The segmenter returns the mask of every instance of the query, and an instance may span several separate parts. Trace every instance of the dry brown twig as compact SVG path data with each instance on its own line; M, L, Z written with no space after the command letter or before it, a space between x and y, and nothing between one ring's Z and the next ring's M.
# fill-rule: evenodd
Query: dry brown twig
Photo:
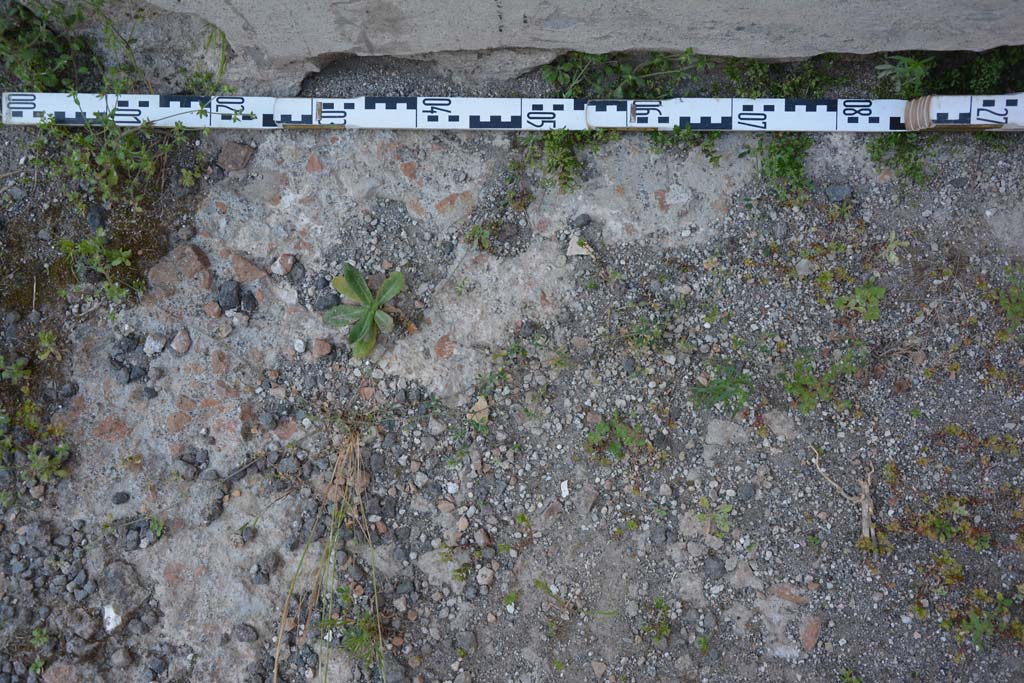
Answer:
M329 479L324 486L323 497L313 524L314 534L322 516L327 515L331 520L330 534L322 541L322 548L307 578L310 583L307 597L299 599L298 613L305 612L304 624L299 625L289 614L292 596L298 591L306 555L312 544L312 535L307 541L285 596L278 628L274 659L273 682L278 683L286 630L299 627L302 634L296 641L302 642L310 629L313 612L320 603L323 592L333 592L337 578L334 570L339 526L347 521L362 533L371 550L371 607L375 618L376 638L379 645L385 641L380 615L379 595L375 570L376 564L371 535L361 496L368 484L368 478L363 467L357 430L351 430L339 450ZM381 672L382 679L387 683L386 675L383 671L383 654L379 649L374 659ZM322 669L323 677L327 678L326 669Z
M814 455L812 461L819 474L846 500L852 504L860 506L861 514L861 539L871 544L873 548L876 544L876 532L873 520L874 513L873 502L871 495L871 487L874 468L873 464L869 464L869 470L866 478L858 480L858 484L860 491L859 495L851 495L825 472L820 463L820 453L812 444L811 449Z

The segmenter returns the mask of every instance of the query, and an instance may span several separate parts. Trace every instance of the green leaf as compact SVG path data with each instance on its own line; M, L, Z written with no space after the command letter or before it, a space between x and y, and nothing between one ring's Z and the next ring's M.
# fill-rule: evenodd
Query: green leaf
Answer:
M342 276L336 277L332 282L332 286L340 293L348 297L352 300L368 305L372 304L374 300L372 294L361 273L351 265L346 263L343 272Z
M405 287L404 274L400 271L395 271L384 281L379 291L378 298L379 303L384 303L389 301L399 294Z
M363 315L366 310L366 307L345 304L341 304L331 308L324 312L323 317L325 323L335 327L344 327L356 323Z
M350 300L358 302L359 299L355 291L350 288L342 275L336 275L331 281L332 288L337 292Z
M351 345L367 336L371 328L375 328L374 315L373 309L365 307L363 315L351 328L348 334L348 340Z
M371 325L369 329L369 334L365 337L352 344L352 352L354 357L361 358L368 356L375 346L377 337L377 330L376 325Z
M374 315L374 319L378 328L384 333L390 333L394 327L394 323L392 317L384 311L377 310Z

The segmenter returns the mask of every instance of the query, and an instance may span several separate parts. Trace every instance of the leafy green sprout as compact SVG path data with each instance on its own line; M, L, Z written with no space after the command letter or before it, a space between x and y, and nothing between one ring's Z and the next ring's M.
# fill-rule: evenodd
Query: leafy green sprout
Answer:
M618 139L618 131L594 129L582 131L560 130L549 130L542 134L530 136L525 156L526 162L531 166L539 169L543 177L541 182L548 186L554 186L564 193L571 190L579 183L584 167L580 154L585 151L597 149L602 143Z
M58 444L53 454L49 455L44 451L38 442L34 442L25 448L28 464L27 476L38 480L44 483L48 483L53 480L67 478L68 472L63 466L68 456L68 447L63 443Z
M641 432L622 421L616 416L611 419L599 422L588 434L585 441L585 449L591 453L606 451L618 459L622 459L629 453L639 451L647 446L648 442Z
M802 205L807 201L812 184L804 166L807 153L812 144L812 139L806 133L776 133L759 142L758 149L762 175L772 192L780 199L789 204Z
M895 231L890 231L887 243L882 251L882 255L889 264L895 266L900 264L900 258L897 252L902 248L908 248L911 242L897 239Z
M62 360L62 355L57 347L57 338L55 333L51 330L40 330L37 335L37 342L38 346L36 356L41 361L45 361L51 357L55 358L58 361Z
M465 242L483 251L489 251L491 247L491 232L480 224L475 224L471 226L464 239Z
M118 303L128 295L128 288L117 279L117 271L122 268L131 267L132 251L109 246L109 238L104 228L98 228L93 236L77 241L64 239L59 242L60 249L66 258L80 270L85 269L92 270L103 277L102 292L111 303Z
M364 358L371 353L376 344L378 332L389 333L395 328L392 317L380 308L386 303L393 300L405 287L404 273L395 271L385 279L376 295L372 293L361 273L350 264L346 264L342 274L331 281L334 289L357 304L341 304L324 312L324 321L328 324L337 327L349 326L348 341L352 348L353 355L358 358Z
M840 683L863 683L862 679L857 675L853 669L849 668L845 668L840 673Z
M33 629L30 641L31 646L36 649L44 647L49 641L49 637L47 629L43 627Z
M0 14L0 59L27 91L78 92L83 82L99 80L98 93L152 92L134 52L135 38L119 29L104 12L103 0L66 3L29 0L22 3L6 3ZM30 144L34 154L32 164L41 168L62 186L73 207L83 211L88 201L123 202L139 208L146 184L162 169L170 153L185 146L189 139L182 125L170 130L159 130L150 124L136 127L118 126L113 112L101 112L80 128L59 125L51 118L40 122L38 134ZM229 48L221 31L210 29L204 49L217 48L221 54L217 73L199 72L185 75L190 88L201 87L203 95L227 91L221 82ZM97 23L103 35L98 38L110 63L102 63L91 41L78 35L86 19ZM195 184L196 172L182 173L184 185Z
M699 500L698 504L701 510L697 515L698 520L706 523L708 533L712 533L717 536L722 537L731 530L731 526L730 515L734 507L730 504L722 503L713 509L708 498L702 496Z
M628 55L601 55L572 52L541 68L541 77L556 89L559 96L578 98L668 98L682 84L710 67L710 63L707 57L695 54L691 48L683 52L673 55L661 53L655 54L642 61L633 59Z
M27 369L28 359L23 357L16 358L8 364L2 355L0 355L0 379L8 381L15 385L19 384L23 380L30 376L31 371Z
M898 175L918 185L923 184L928 174L925 163L924 147L933 139L916 133L889 133L875 136L867 143L868 156L876 166L889 168Z
M749 397L750 378L745 374L731 365L720 365L715 369L714 376L706 385L695 385L691 390L695 405L701 408L711 408L720 404L728 407L734 412L742 409L746 404Z
M829 402L833 398L838 380L854 373L857 367L855 354L848 350L836 363L832 365L821 375L816 374L816 369L812 360L806 356L796 359L791 373L783 382L785 390L796 399L801 412L808 413L815 409L821 402Z
M666 641L671 633L671 624L669 620L669 606L666 600L660 597L656 597L651 604L651 613L647 623L644 627L644 632L651 636L656 641Z
M836 305L840 310L849 310L859 313L865 321L877 321L880 316L880 304L886 293L886 288L876 284L872 281L855 289L851 295L837 296Z
M688 123L684 129L676 125L672 131L653 131L648 134L652 149L655 153L660 154L678 146L684 149L698 148L712 166L718 167L722 155L717 150L717 143L721 136L721 131L694 131Z
M465 583L469 578L471 570L471 565L467 563L460 566L453 570L453 578L460 583Z
M901 99L911 99L924 96L926 80L934 64L934 59L930 57L922 58L898 55L889 57L887 61L877 66L876 70L879 80L891 86Z
M916 526L916 530L926 537L945 542L957 539L974 550L988 549L991 545L991 536L970 522L971 515L966 498L952 495L944 495L933 508L921 516Z
M88 72L87 63L88 42L81 37L66 37L84 18L81 6L75 3L56 3L45 5L37 0L6 3L0 12L0 56L6 69L21 82L25 90L44 91L66 91L75 89L78 77Z
M998 296L999 306L1007 320L1010 330L1015 330L1024 323L1024 264L1018 264L1007 268L1008 284L1003 288L999 290Z

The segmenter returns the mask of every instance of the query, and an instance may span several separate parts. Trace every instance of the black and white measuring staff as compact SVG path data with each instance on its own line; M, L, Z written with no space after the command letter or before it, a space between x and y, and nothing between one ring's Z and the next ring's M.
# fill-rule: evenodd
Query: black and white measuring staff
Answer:
M65 125L85 125L106 114L118 125L130 127L149 123L157 127L238 129L325 128L540 131L553 129L576 130L600 129L671 130L675 129L738 131L876 132L932 130L1024 130L1024 93L995 95L929 96L917 99L680 98L660 100L517 98L403 97L313 98L248 97L235 95L205 96L132 94L112 95L10 92L2 95L2 122L7 125L36 125L48 120Z

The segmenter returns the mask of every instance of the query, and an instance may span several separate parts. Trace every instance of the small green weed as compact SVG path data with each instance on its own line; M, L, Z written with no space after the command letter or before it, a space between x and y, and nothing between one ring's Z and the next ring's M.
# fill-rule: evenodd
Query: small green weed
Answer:
M467 232L464 238L464 242L473 246L482 251L489 251L491 247L491 231L479 224L473 224Z
M769 63L745 58L732 58L727 61L724 68L724 74L729 82L729 93L742 98L776 97L799 98L822 98L828 89L840 83L840 78L836 75L833 59L828 56L823 56L794 64Z
M900 261L898 250L902 248L908 248L911 242L897 239L895 232L891 230L889 234L887 243L882 250L882 256L890 265L894 266L899 265Z
M1024 90L1024 46L1007 46L981 53L971 53L957 66L941 70L934 70L929 89L934 94L949 94L1017 92Z
M697 384L691 390L694 402L697 407L706 409L721 405L728 407L733 412L737 412L745 406L749 397L750 377L731 365L718 365L714 371L713 378L705 385Z
M587 436L585 442L585 448L590 453L608 452L620 460L630 453L635 453L650 447L649 443L640 431L623 422L616 416L608 420L603 420L594 426Z
M569 98L635 98L665 99L673 96L683 86L708 69L710 64L708 59L688 50L676 55L654 54L642 60L630 55L597 55L575 52L567 54L541 69L543 79L555 88L558 96ZM556 186L563 192L572 189L577 183L584 167L579 154L618 137L617 132L606 130L582 131L552 130L530 137L526 161L542 171L546 183ZM710 158L715 158L714 143L705 138L700 146ZM664 144L670 144L668 137L658 140Z
M646 59L640 60L629 55L569 53L541 69L542 78L556 89L558 96L567 98L664 99L672 97L680 86L690 81L710 67L710 61L704 56L695 54L691 49L675 55L660 53L651 55Z
M58 479L67 478L68 472L63 466L68 456L68 447L62 443L57 446L52 454L48 454L39 442L33 442L26 447L25 453L27 457L28 470L22 476L28 479L35 479L45 483Z
M769 63L740 58L731 58L727 62L723 71L731 84L731 88L738 97L749 98L765 97L771 94L772 69Z
M36 356L39 361L45 361L52 357L58 361L62 360L62 355L57 347L57 338L56 333L51 330L40 330L37 334L37 347Z
M710 650L710 639L705 635L701 635L696 638L696 643L698 647L698 650L702 656L707 656Z
M36 657L30 665L28 671L33 674L38 675L43 673L45 666L45 660L40 657Z
M577 185L582 174L584 164L579 155L587 150L594 150L602 144L618 138L618 132L611 130L590 130L586 131L553 130L529 136L526 154L526 160L529 165L539 169L542 175L544 184L557 187L561 192L567 192Z
M1014 331L1024 323L1024 264L1017 264L1006 268L1007 285L998 291L998 298L999 306L1007 320L1010 331Z
M405 287L404 275L399 271L395 271L384 280L376 296L374 296L361 273L351 265L346 263L342 275L336 277L331 281L334 289L357 304L341 304L324 312L324 323L337 327L351 326L348 335L348 340L352 348L353 356L360 358L368 356L376 345L378 330L388 334L394 329L394 323L392 317L381 309L383 305L396 297Z
M206 27L203 51L207 52L214 51L217 57L217 63L216 70L198 69L191 71L181 70L185 83L184 88L185 92L190 93L209 95L230 93L234 90L223 82L230 50L230 46L223 31L212 25Z
M700 509L697 516L700 521L705 522L707 526L706 533L721 537L728 533L731 529L731 525L730 516L734 507L730 504L722 503L713 509L708 498L702 496L698 502Z
M845 668L840 673L840 683L863 683L863 680L857 675L853 669L849 668Z
M534 587L556 602L559 606L564 608L566 606L566 602L558 594L552 586L542 579L535 579L533 583Z
M31 371L27 368L28 364L28 359L23 357L17 357L8 364L4 357L0 354L0 379L11 382L14 386L31 376Z
M860 314L865 321L875 321L879 319L881 302L887 291L885 287L870 282L864 285L857 287L851 295L846 295L835 298L836 307L842 310L853 311Z
M797 402L801 412L808 413L816 408L820 403L832 401L839 380L856 372L858 357L853 351L846 351L838 361L827 368L823 374L818 375L813 361L808 357L802 357L795 360L792 371L784 381L784 388Z
M812 184L805 170L806 155L812 144L812 138L804 133L776 133L760 141L757 149L760 160L762 177L776 197L788 204L801 205L807 201Z
M334 591L333 602L340 608L333 615L322 617L318 624L321 629L334 632L339 635L341 648L355 659L365 663L376 663L380 655L379 628L376 617L371 609L362 609L358 604L350 586L341 584Z
M118 30L103 10L103 0L63 3L44 3L34 0L24 4L8 2L0 17L0 57L27 90L78 92L82 80L98 92L114 94L136 91L152 92L133 50L136 39ZM61 126L51 119L39 123L38 134L30 144L33 154L32 162L62 188L74 207L82 211L89 202L98 201L107 204L124 202L139 209L148 183L164 168L170 153L185 146L189 139L182 126L166 130L147 125L128 127L117 126L114 112L101 112L82 127ZM228 48L222 35L207 40L207 48L215 47L221 51L221 64L217 74L191 74L186 80L192 85L203 87L202 94L215 94L226 90L220 82ZM111 57L111 64L102 65L89 41L69 35L87 18L96 21L102 29L103 52ZM198 174L193 170L182 176L194 182Z
M948 609L940 623L941 627L953 633L956 640L962 643L968 641L975 649L983 649L997 636L1004 637L1018 644L1024 643L1024 622L1021 618L1021 608L1024 603L1024 584L1018 584L1013 595L1008 596L998 591L994 594L985 588L976 588L961 602Z
M319 531L310 531L282 600L283 605L276 635L277 646L273 648L273 678L279 680L283 669L282 646L289 622L303 624L309 629L314 615L319 615L316 625L320 633L314 645L322 679L330 678L327 668L332 646L339 647L366 670L376 668L379 672L384 666L384 643L387 636L387 623L382 619L379 595L381 590L373 560L368 563L367 578L355 585L342 575L344 559L339 550L347 540L358 535L359 542L375 558L374 542L361 493L352 483L362 471L362 460L359 450L364 416L358 416L359 422L348 422L348 418L340 417L333 423L344 430L344 440L337 450L328 481L333 482L323 494L315 497L318 504L312 527ZM319 547L310 558L312 566L304 567L311 547L315 542ZM320 524L322 520L326 525L326 533Z
M882 469L883 479L891 488L894 488L902 482L902 474L898 466L895 462L890 460L886 462Z
M894 93L899 99L912 99L924 96L926 88L925 84L934 64L934 59L930 57L920 58L909 56L898 55L888 57L886 62L875 67L880 82Z
M84 18L81 5L67 3L44 4L35 0L6 3L0 13L0 57L6 69L19 80L25 90L46 92L75 91L80 76L89 70L89 46L82 37L66 37Z
M36 649L42 648L47 645L49 641L49 637L47 629L41 627L33 629L30 641L31 646Z
M936 442L943 443L952 440L959 449L965 451L973 453L981 451L979 461L983 466L987 466L991 459L991 454L1019 458L1024 450L1024 441L1009 433L993 433L986 435L978 434L955 423L951 423L942 427L933 437Z
M919 517L915 526L917 532L929 538L943 542L959 540L974 550L982 550L991 547L991 538L989 534L972 523L969 510L970 502L966 497L947 495L942 497L932 509Z
M653 600L650 604L646 622L642 628L642 632L650 637L655 641L666 641L671 633L671 624L669 618L669 605L665 599L658 597Z
M642 318L629 327L620 331L626 343L634 353L653 352L660 346L665 335L665 329L655 320Z
M949 586L964 582L964 568L962 564L950 555L949 551L944 549L941 553L934 556L932 569L942 586Z
M148 123L138 127L123 127L116 124L112 114L100 113L90 125L78 127L63 126L49 119L38 126L41 135L33 140L32 148L36 155L32 161L58 182L67 183L66 195L75 207L83 211L88 201L97 200L107 204L123 201L139 208L145 183L153 179L170 153L187 141L183 126L168 130L157 129Z
M677 148L689 149L698 147L712 166L718 166L722 155L717 150L717 143L721 137L721 131L694 131L688 125L685 129L675 126L672 131L653 131L648 134L652 149L656 153L662 153L670 149Z
M869 157L876 166L889 168L897 175L919 185L924 183L928 175L925 164L924 155L924 148L929 142L927 138L915 133L888 133L875 136L868 141L867 146Z
M101 291L108 301L114 304L119 303L125 299L129 292L128 287L119 280L118 273L131 266L131 251L109 246L109 239L103 228L99 228L94 235L76 242L71 240L64 239L59 242L60 249L64 255L74 266L79 279L84 279L86 270L90 270L102 276Z

